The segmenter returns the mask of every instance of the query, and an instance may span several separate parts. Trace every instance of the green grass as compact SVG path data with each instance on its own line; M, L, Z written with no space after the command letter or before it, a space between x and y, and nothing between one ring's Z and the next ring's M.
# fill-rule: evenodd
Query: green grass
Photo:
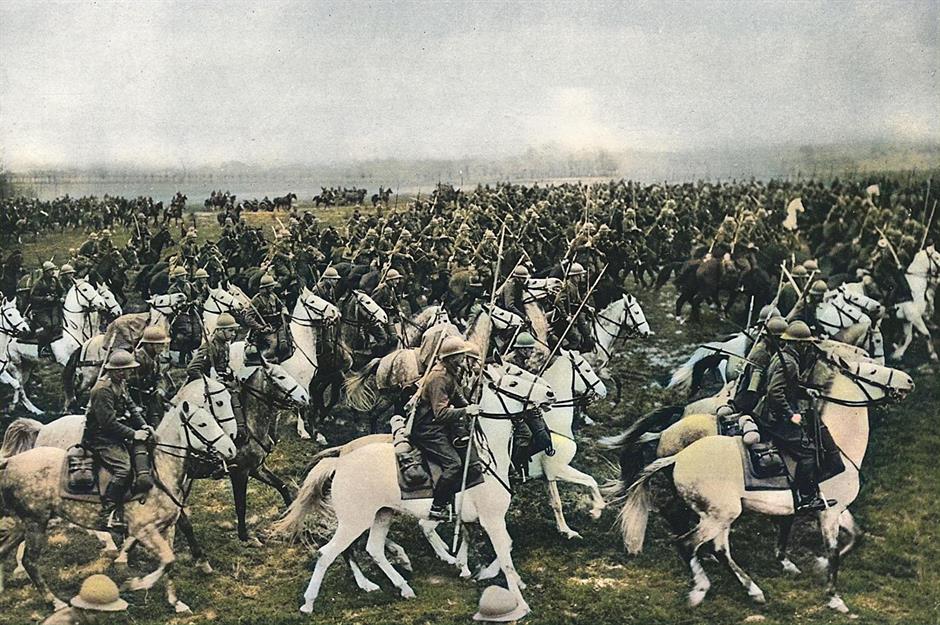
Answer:
M615 510L608 510L599 522L589 519L586 493L577 486L560 486L569 524L585 536L581 541L568 541L556 533L543 482L530 482L517 490L509 518L515 564L528 585L526 597L534 612L524 621L533 624L611 624L741 623L750 615L762 615L767 623L846 623L849 619L825 609L822 579L812 571L812 557L821 542L814 521L800 520L794 530L792 557L805 574L795 579L782 574L773 558L774 530L765 517L746 515L736 525L731 539L736 558L768 594L767 606L754 606L734 579L716 564L705 563L714 586L704 604L693 612L685 606L689 575L675 554L666 529L654 513L645 553L628 558L613 526ZM193 492L191 511L197 535L206 548L217 573L208 578L191 567L185 545L176 549L181 559L175 571L180 597L194 609L194 616L175 617L163 601L162 582L151 593L129 595L131 621L141 625L169 623L236 623L264 625L311 623L413 624L469 622L484 584L458 579L453 569L436 560L412 520L397 520L391 534L411 555L415 570L409 579L419 598L403 601L375 566L359 560L383 590L367 596L356 588L345 564L337 561L328 573L313 616L297 613L313 556L304 546L270 542L262 548L243 547L235 537L230 490L226 482L200 482ZM940 624L940 519L937 408L940 386L935 369L921 367L913 371L918 387L903 403L873 410L871 443L864 467L864 485L853 510L868 534L861 546L843 562L840 583L842 595L861 623ZM679 325L668 315L673 293L667 289L659 296L640 294L656 336L630 345L616 366L649 379L663 379L674 361L686 356L700 342L730 328L705 311L703 326ZM617 407L601 402L589 410L601 425L583 431L574 465L601 480L614 476L612 454L597 449L592 440L621 430L638 415L661 403L674 403L678 398L630 378L625 382L624 399ZM59 596L72 596L87 573L105 571L121 579L130 576L97 559L97 543L82 533L57 531L42 564ZM8 575L7 591L0 598L0 624L26 624L49 611L26 580L9 580L12 558L3 563ZM281 440L268 465L281 476L299 482L316 445L296 438L290 421L281 424ZM275 491L253 481L248 492L253 527L261 534L282 509ZM38 405L52 408L58 393L57 368L49 366L38 372L43 387L30 390ZM26 245L27 256L74 245L77 234L46 236ZM335 442L347 440L366 425L350 422L325 429ZM472 565L484 564L492 557L482 533L476 528ZM135 573L153 568L153 563L136 551L129 567ZM215 219L199 215L200 235L213 237ZM923 362L923 348L908 354L915 362ZM329 218L339 220L346 210L337 210ZM270 220L269 215L249 215L249 219Z

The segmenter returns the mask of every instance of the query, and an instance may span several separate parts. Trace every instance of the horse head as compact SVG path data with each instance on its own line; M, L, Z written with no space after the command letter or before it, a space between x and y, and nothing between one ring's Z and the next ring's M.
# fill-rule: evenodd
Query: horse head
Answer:
M362 291L354 290L353 294L360 310L365 311L372 323L384 325L388 323L388 314L369 296Z
M589 400L595 397L602 399L607 395L606 387L593 368L578 351L563 351L562 356L569 362L572 369L571 378L571 386L574 397Z
M849 361L832 353L827 353L819 362L823 365L814 370L811 382L819 387L824 387L824 398L835 403L853 406L870 406L886 400L900 400L914 389L914 381L910 376L901 370L865 360Z
M624 328L629 332L645 337L653 334L649 323L646 318L638 299L633 294L625 293L620 300L617 300L608 306L602 313L605 317L608 312L612 313L610 316L617 321L619 326Z
M519 315L493 304L489 311L494 327L498 330L516 329L520 327L524 324L524 320Z
M147 300L150 308L168 317L175 313L181 307L186 303L186 295L182 293L173 293L171 294L162 294L153 296Z
M223 428L214 416L203 407L184 401L178 408L179 425L178 440L183 441L189 451L212 456L219 456L225 460L232 460L236 456L237 450L232 438ZM163 423L168 423L167 427L172 427L174 420L165 418ZM160 447L159 436L159 429L157 446Z
M479 403L482 413L499 417L520 414L533 408L548 409L555 400L555 394L551 387L541 379L516 367L509 369L493 364L485 366L483 378L483 392Z
M16 306L16 297L8 300L4 297L0 305L0 332L9 336L16 336L30 332L29 325Z
M312 291L305 287L301 291L294 308L294 312L292 316L292 321L304 323L332 323L338 321L341 317L339 309L334 305L328 301L318 296Z
M885 311L884 306L876 300L853 289L849 288L844 284L836 289L836 297L841 299L845 302L855 306L863 311L873 319L881 318Z
M104 311L114 317L120 316L123 312L122 308L116 297L107 284L103 282L98 286L97 290L105 307L99 309Z
M306 406L310 399L308 391L301 385L281 366L275 363L265 362L262 370L266 385L276 394L265 399L272 399L276 404L285 405L292 405L298 407Z

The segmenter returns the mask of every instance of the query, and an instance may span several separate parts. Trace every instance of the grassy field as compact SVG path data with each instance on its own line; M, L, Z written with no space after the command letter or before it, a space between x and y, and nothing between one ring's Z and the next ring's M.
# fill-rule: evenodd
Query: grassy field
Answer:
M654 515L646 550L640 557L628 557L613 526L615 511L608 510L599 522L589 519L586 492L575 486L561 485L569 523L585 537L571 542L556 533L543 482L530 482L517 489L509 519L515 564L528 584L527 599L534 611L524 622L543 625L582 624L593 625L762 622L769 623L844 623L850 620L825 608L821 577L812 572L812 558L820 542L815 522L801 518L794 530L793 559L805 572L798 578L784 575L773 559L773 529L765 518L747 514L735 527L732 540L737 560L767 592L768 604L755 607L734 579L717 565L705 563L714 584L706 603L692 612L684 605L689 579L674 550L665 527ZM304 546L270 541L263 547L245 547L235 538L230 490L226 482L200 482L191 500L193 523L216 571L210 578L191 567L186 547L179 546L180 561L176 573L181 599L193 607L194 615L176 617L163 602L162 583L150 593L126 596L131 603L128 621L142 625L170 623L236 623L266 625L310 623L412 624L469 622L484 584L458 579L453 569L436 560L412 520L397 520L391 534L412 556L415 572L409 577L418 599L402 600L377 568L366 563L365 571L383 590L367 595L357 589L344 563L336 563L329 571L313 616L297 613L314 555ZM902 403L872 410L872 442L865 461L863 489L852 511L868 533L860 548L842 563L841 593L860 623L940 624L940 529L938 403L940 384L936 370L925 366L923 345L910 351L905 369L914 374L918 388ZM638 293L656 336L629 344L616 364L622 372L640 373L647 380L660 380L700 342L732 328L706 311L702 327L678 324L669 314L674 295L667 289L660 295ZM599 424L581 431L580 451L573 464L601 480L614 476L613 455L599 450L592 440L621 430L645 410L678 400L651 383L638 383L626 376L624 400L615 406L602 402L588 410ZM87 574L104 571L122 580L130 575L97 558L97 543L82 533L55 532L42 564L59 596L71 596ZM29 624L49 612L31 585L25 580L10 580L0 600L0 624ZM308 459L319 449L314 443L297 439L288 423L282 423L282 439L268 464L278 475L300 482ZM253 482L248 492L251 523L260 535L282 509L275 491ZM28 261L74 245L82 235L74 232L43 237L23 245ZM40 383L29 390L37 404L52 409L58 404L58 369L50 365L39 372ZM344 442L367 427L340 410L326 432L333 442ZM489 562L491 554L478 528L471 560L474 566ZM200 235L212 237L216 231L213 215L198 215ZM131 559L131 572L149 570L154 564L136 552ZM327 212L323 217L338 221L346 208ZM248 220L267 224L270 215L250 214ZM10 559L2 564L12 572Z

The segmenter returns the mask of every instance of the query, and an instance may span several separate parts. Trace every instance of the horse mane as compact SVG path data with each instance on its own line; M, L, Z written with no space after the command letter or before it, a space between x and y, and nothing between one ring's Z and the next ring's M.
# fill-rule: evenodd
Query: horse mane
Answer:
M535 302L525 304L524 309L531 323L538 345L536 349L548 350L548 321L542 310Z
M483 314L481 310L467 332L467 341L474 345L481 359L485 356L486 349L488 345L493 326L492 319L489 314Z

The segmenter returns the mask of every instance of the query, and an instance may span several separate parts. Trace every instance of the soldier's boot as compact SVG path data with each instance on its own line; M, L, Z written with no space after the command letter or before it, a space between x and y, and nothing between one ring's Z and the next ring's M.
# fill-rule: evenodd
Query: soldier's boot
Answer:
M123 488L112 481L108 486L102 498L102 506L98 518L97 526L99 530L108 532L119 548L123 543L126 527L123 514Z
M815 463L810 459L801 459L797 464L794 485L795 512L819 512L836 505L836 499L822 499L818 484L813 477L815 470Z
M140 494L145 493L152 489L154 485L152 474L151 456L146 445L139 443L133 446L132 455L132 460L135 479L134 482L134 494Z
M544 451L547 456L553 456L555 453L551 437L551 433L546 424L540 412L529 412L523 417L526 425L532 433L529 454L533 455L539 452Z

